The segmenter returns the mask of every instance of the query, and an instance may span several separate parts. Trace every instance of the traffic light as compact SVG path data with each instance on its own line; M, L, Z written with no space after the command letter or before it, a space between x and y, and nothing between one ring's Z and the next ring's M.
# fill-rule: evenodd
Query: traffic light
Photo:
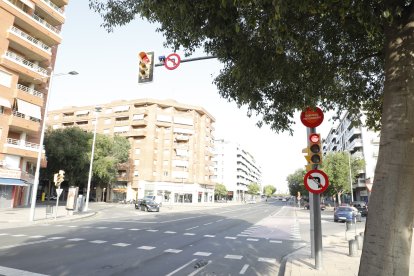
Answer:
M312 165L318 165L322 164L322 150L321 143L320 134L313 133L309 135L309 140L308 155L309 159L308 162Z
M153 81L154 61L154 52L140 52L139 55L139 68L138 83L145 83Z
M59 172L57 176L57 186L61 186L59 185L64 181L64 177L65 171L61 170L59 170Z
M57 185L58 181L58 173L55 173L54 176L54 180L55 186L59 186Z

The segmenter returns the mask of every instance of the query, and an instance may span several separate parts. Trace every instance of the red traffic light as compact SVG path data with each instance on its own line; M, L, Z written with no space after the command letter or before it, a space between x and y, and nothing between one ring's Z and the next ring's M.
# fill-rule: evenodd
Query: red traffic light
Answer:
M312 133L311 135L310 133L309 140L313 143L319 143L320 139L320 134Z
M140 52L139 55L140 59L143 63L147 64L151 61L150 60L146 52Z

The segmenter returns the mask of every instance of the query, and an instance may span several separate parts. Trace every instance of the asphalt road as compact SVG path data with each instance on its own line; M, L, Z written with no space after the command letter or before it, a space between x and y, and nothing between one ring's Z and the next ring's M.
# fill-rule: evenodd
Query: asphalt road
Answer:
M195 211L148 213L136 210L130 205L104 210L97 216L83 220L54 224L37 225L28 227L0 230L0 275L22 275L26 273L45 275L207 275L279 275L283 257L303 246L305 241L309 240L309 221L297 217L294 212L310 212L303 210L297 211L281 202L274 201L234 206L226 206L216 209L208 209ZM325 232L336 231L343 228L344 224L333 223L330 214L322 213L322 227Z

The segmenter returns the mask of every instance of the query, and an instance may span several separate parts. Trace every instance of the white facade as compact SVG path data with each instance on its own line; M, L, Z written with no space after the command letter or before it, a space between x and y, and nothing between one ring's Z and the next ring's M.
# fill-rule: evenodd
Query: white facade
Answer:
M380 137L380 133L369 130L363 126L359 126L353 123L348 113L344 115L340 117L342 118L332 127L327 136L323 141L323 150L324 154L331 152L338 152L343 151L350 152L352 157L364 159L365 163L365 167L359 176L357 181L353 183L353 192L354 200L359 201L367 200L369 195L366 184L371 184L373 183L378 154ZM362 116L361 119L363 123L366 116Z
M223 139L215 140L215 148L213 160L214 164L214 182L225 185L228 192L228 199L235 201L241 201L245 200L245 195L248 190L248 185L251 183L257 183L260 187L260 192L262 192L261 168L256 162L253 156L236 143L231 142Z

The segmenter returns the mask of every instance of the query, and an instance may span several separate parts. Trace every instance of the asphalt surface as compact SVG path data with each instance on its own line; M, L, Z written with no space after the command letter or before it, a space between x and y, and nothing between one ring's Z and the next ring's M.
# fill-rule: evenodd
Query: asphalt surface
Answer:
M0 232L0 275L12 275L13 269L18 273L28 272L43 275L217 275L278 275L284 257L303 246L298 220L295 217L295 208L285 206L280 202L260 202L262 203L223 207L215 209L170 213L166 212L148 213L133 209L133 206L111 209L84 220L58 223L42 224L26 227L5 229Z

